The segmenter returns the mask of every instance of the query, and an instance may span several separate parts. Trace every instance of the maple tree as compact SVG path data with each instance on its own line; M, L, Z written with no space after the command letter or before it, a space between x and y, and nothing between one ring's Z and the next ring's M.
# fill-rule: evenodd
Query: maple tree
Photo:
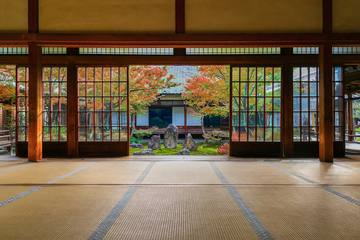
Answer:
M182 94L182 96L187 105L193 109L201 118L201 123L203 134L205 134L204 121L204 116L214 116L227 117L229 113L229 68L226 66L200 66L198 70L199 74L186 80L184 88L185 90Z
M126 112L127 108L127 98L129 98L130 126L132 127L131 135L133 134L135 127L135 115L143 112L153 103L159 99L163 91L177 85L173 81L173 76L168 74L167 66L137 66L131 66L128 68L111 68L107 67L103 68L78 68L78 78L79 96L90 96L90 98L87 98L88 103L84 102L80 102L80 108L86 108L90 101L90 106L94 106L95 110L103 110L110 111L111 109L117 111ZM113 98L105 97L104 102L99 98L92 99L91 96L101 97L102 96L120 96L120 98ZM127 78L129 78L129 86L127 86ZM127 90L129 90L129 97L127 94Z
M5 66L0 66L0 103L4 105L5 109L9 107L15 103L16 94L15 87L15 69L13 66L3 65Z
M153 103L158 100L164 90L178 85L173 81L174 77L173 75L169 74L166 66L131 66L129 69L129 94L131 121L131 126L134 127L135 123L134 117L136 113L142 113Z

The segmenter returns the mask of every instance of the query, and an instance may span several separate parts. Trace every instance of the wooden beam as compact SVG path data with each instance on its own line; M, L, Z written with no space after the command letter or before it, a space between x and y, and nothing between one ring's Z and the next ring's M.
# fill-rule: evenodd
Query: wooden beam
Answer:
M177 34L181 33L185 33L185 0L175 0L175 8L176 6L175 12L176 20L175 18L176 28L176 32Z
M28 32L31 33L38 33L39 31L39 0L28 0Z
M176 17L175 22L175 30L176 34L184 34L185 32L185 0L175 0L176 5L175 13ZM174 51L174 55L179 56L187 55L186 54L186 48L175 48Z
M78 102L77 79L77 67L74 62L70 62L67 66L67 124L67 153L68 157L79 157L78 136ZM76 56L78 53L78 48L74 49L68 49L68 55L72 56Z
M333 64L336 65L340 65L353 64L358 65L360 62L360 55L354 55L348 54L350 55L333 55Z
M191 55L183 56L119 56L87 55L73 56L50 55L46 56L42 56L42 63L55 65L58 64L66 64L70 62L73 62L79 65L97 65L97 64L117 66L124 66L134 64L150 64L154 65L158 64L171 65L169 64L184 65L210 65L214 64L221 65L237 64L258 65L266 65L270 64L279 66L286 63L297 65L305 65L313 66L318 64L318 56L314 55L294 55L290 56L272 55L240 55L234 56L230 55L226 56L189 56Z
M308 45L315 46L326 41L328 38L322 34L269 34L265 33L263 34L157 34L138 35L102 34L38 34L36 37L37 41L43 45L54 46L70 46L74 47L83 46L101 46L105 45L110 46L137 47L171 47L175 48L194 47L210 47L263 46L276 46L280 45L291 46L301 46Z
M316 46L330 42L335 45L360 45L360 33L333 33L329 34L323 33L245 33L223 34L127 34L113 34L99 33L77 34L54 34L22 33L18 34L10 33L0 33L0 45L23 45L32 42L37 43L42 46L87 47L85 46L131 47L169 47L173 48L196 47L261 47L259 46L267 47L280 46L284 47L309 46Z
M28 138L28 157L29 161L34 161L34 162L42 160L42 79L40 58L41 56L41 47L34 43L29 44L29 115Z
M29 57L25 55L0 55L0 64L6 64L23 65L21 66L27 65L29 61Z
M333 23L333 9L332 0L323 0L323 14L322 12L323 18L323 33L328 34L332 33Z
M283 151L283 157L288 157L292 155L293 149L293 64L286 62L282 67L282 122L281 135ZM293 49L291 48L284 48L280 50L282 56L291 56Z
M285 63L296 65L313 66L318 64L318 56L314 55L294 55L290 56L270 55L257 56L253 55L225 56L185 56L182 54L178 56L105 56L99 55L89 56L67 55L68 56L58 55L43 55L41 60L43 65L66 65L72 62L79 64L101 64L105 65L114 64L120 65L129 64L166 64L195 65L218 64L267 64L272 63L277 65ZM27 65L29 60L28 56L22 55L23 56L13 55L0 55L0 64L10 64ZM360 55L333 55L333 61L334 65L355 64L360 64Z
M333 75L332 48L332 44L325 44L320 47L320 64L319 98L319 133L320 137L319 148L319 155L320 161L325 162L333 162L334 152L334 138L333 115L333 98L332 94L333 90L333 85L332 81Z

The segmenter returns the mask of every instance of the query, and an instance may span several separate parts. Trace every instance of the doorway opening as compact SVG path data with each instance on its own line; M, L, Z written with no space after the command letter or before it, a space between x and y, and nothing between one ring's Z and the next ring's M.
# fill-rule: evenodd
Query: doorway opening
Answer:
M129 100L130 122L130 153L136 155L228 155L229 147L230 77L230 66L225 65L197 66L185 66L169 65L153 66L148 65L144 66L129 66Z
M345 90L344 88L345 96L345 123L346 129L345 133L346 145L346 153L352 155L356 155L360 154L360 64L353 64L355 65L350 65L344 68L344 74ZM336 107L338 107L341 103L337 104ZM339 120L336 121L339 122Z
M25 124L26 118L22 111L24 107L26 95L23 88L26 83L26 68L18 68L14 65L0 65L0 154L3 154L15 156L16 126L16 115L18 116L22 123ZM17 83L16 79L18 75L22 80L17 89ZM18 115L17 115L16 98L18 94Z

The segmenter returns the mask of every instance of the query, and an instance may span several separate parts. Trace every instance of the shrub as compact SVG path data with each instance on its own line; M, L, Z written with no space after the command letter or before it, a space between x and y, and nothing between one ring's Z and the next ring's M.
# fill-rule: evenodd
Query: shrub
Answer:
M229 150L230 148L228 143L224 143L226 144L221 145L217 150L218 153L224 155L225 155L229 154Z
M227 131L213 130L215 131L210 131L202 135L204 136L205 142L209 143L214 142L220 142L221 140L228 139L229 135Z
M152 136L154 133L158 128L154 127L147 129L133 129L132 135L130 141L132 143L137 143L141 144L143 139L143 138Z

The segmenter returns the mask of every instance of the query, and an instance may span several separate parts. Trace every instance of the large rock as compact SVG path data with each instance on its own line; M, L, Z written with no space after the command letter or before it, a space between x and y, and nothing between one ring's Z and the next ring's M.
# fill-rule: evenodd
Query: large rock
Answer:
M143 145L142 144L134 143L133 143L129 145L131 146L129 147L134 148L138 148L143 149Z
M177 147L178 141L178 130L176 126L171 124L166 128L164 136L164 143L165 147L169 149L173 149Z
M135 152L134 155L154 155L153 150L151 149L145 149L140 152Z
M155 150L160 149L160 144L161 140L160 135L153 135L150 140L148 144L148 148Z
M190 150L185 148L183 149L177 153L179 154L177 155L190 155Z
M191 150L196 150L197 148L196 142L194 140L191 134L192 133L188 133L185 138L183 145L183 149L184 148Z

